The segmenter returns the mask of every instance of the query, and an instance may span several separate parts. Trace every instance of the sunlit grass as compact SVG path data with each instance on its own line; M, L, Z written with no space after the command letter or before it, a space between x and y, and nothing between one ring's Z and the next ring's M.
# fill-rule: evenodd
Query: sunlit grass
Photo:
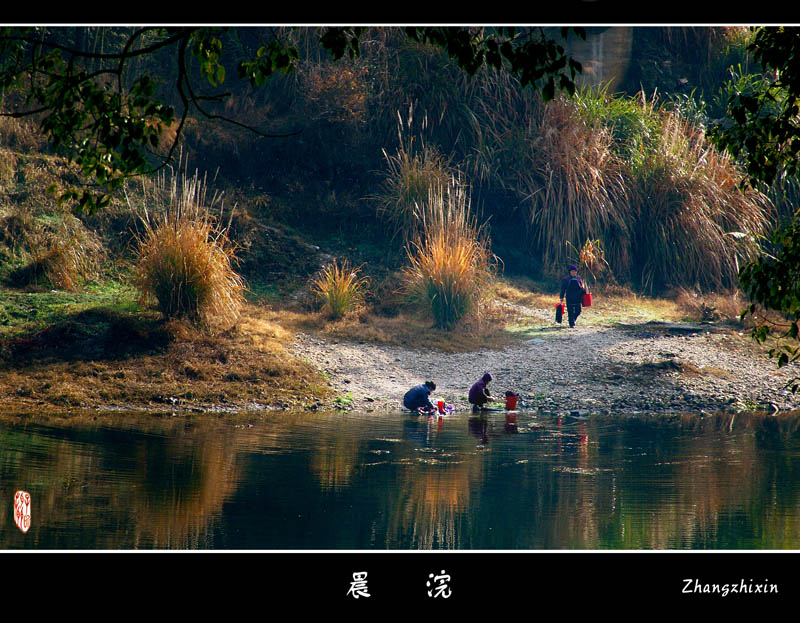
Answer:
M430 312L437 328L451 329L465 317L477 311L486 294L493 273L492 256L489 250L489 243L470 213L469 202L464 187L454 182L446 188L432 189L426 205L423 232L407 249L408 265L403 271L403 281L409 300Z
M341 265L335 260L322 269L321 273L312 281L312 291L322 303L325 312L329 318L338 319L350 312L358 310L363 303L366 290L369 282L367 278L360 275L360 268L350 266L345 260Z
M184 318L207 328L226 329L234 325L239 317L244 300L244 280L234 271L235 253L227 234L227 228L220 226L205 198L203 185L196 174L192 178L175 176L171 181L166 205L161 204L146 210L143 218L144 230L140 237L134 282L141 294L142 301L154 300L162 314L168 319Z

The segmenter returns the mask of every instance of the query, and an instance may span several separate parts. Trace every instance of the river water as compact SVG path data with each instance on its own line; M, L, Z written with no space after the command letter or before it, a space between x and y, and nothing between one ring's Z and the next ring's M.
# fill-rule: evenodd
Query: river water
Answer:
M66 418L14 417L0 421L0 501L8 511L0 514L1 549L94 550L98 549L375 550L481 550L800 549L800 415L624 416L555 417L532 412L491 412L482 418L460 413L444 417L338 411L331 413L289 413L176 416L88 414ZM30 527L24 534L14 522L13 499L20 489L31 494Z

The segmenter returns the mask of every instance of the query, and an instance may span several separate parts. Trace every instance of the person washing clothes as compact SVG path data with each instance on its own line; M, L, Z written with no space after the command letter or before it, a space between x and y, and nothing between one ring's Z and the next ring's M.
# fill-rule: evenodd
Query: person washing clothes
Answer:
M436 388L434 381L427 381L412 388L404 395L403 402L403 406L411 411L426 410L435 410L434 406L431 402L429 396Z
M478 381L473 384L469 391L468 400L473 406L473 410L482 409L491 397L488 387L488 385L492 380L492 376L488 371Z
M573 265L568 265L568 275L562 278L560 294L560 300L562 303L566 299L567 314L570 327L574 327L577 318L581 313L582 298L586 291L582 280L577 271L577 266Z

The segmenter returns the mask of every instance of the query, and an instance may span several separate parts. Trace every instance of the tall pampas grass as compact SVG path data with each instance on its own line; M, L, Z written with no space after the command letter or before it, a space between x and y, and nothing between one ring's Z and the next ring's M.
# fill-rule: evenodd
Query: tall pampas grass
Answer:
M573 104L560 98L543 105L539 131L533 142L530 163L530 194L528 200L529 216L533 242L542 250L542 260L546 269L557 269L567 260L564 247L564 241L600 238L604 240L608 260L616 272L626 273L629 264L628 247L629 234L628 225L629 205L622 161L612 149L612 137L606 128L586 124L575 113Z
M629 206L624 174L625 167L610 129L592 120L578 109L581 101L561 98L545 103L538 96L518 87L513 78L495 72L487 72L481 97L476 101L474 133L478 140L471 172L481 181L497 186L516 199L526 217L528 245L539 258L545 272L557 272L567 259L566 241L578 241L588 239L603 239L610 265L615 272L626 273L629 264L628 241Z
M143 231L139 236L138 254L134 282L139 291L142 302L154 301L161 312L167 319L182 318L208 329L229 329L238 320L244 300L245 281L234 271L235 249L228 236L230 217L226 226L220 225L221 215L213 213L220 196L215 194L209 202L206 196L206 186L196 173L192 176L172 172L169 178L164 175L154 180L149 197L156 200L155 205L145 206L142 217Z
M333 319L341 318L351 311L355 311L362 305L369 282L367 278L360 275L359 267L352 268L345 260L341 265L335 260L322 269L320 273L312 282L312 291L323 304L323 308L329 317Z
M76 290L83 283L99 276L102 271L102 264L107 255L106 250L99 236L71 214L59 213L48 219L36 219L20 210L1 220L0 224L5 230L0 239L7 244L12 252L26 259L26 263L9 274L9 280L13 285L26 286L43 281L52 287L67 290Z
M727 153L721 152L705 140L704 131L676 114L665 112L658 143L643 159L643 163L631 180L631 195L637 218L636 235L632 245L640 283L645 289L658 290L670 285L708 289L722 289L734 287L738 284L739 267L753 254L755 239L764 234L774 216L774 209L767 196L755 190L741 191L742 173Z
M428 199L421 210L422 230L407 247L408 264L403 270L403 284L410 301L420 306L431 314L437 328L452 329L464 318L478 310L494 271L494 258L489 249L489 241L483 227L479 226L470 211L470 202L464 185L453 179L446 187L439 186L430 190Z
M423 136L427 126L427 117L423 115L419 134L415 137L412 133L414 122L414 107L410 106L406 118L397 113L398 125L398 147L394 153L383 152L387 166L387 170L379 192L373 199L377 202L378 215L391 226L395 236L399 235L404 244L414 239L421 231L424 218L420 211L427 201L431 190L448 184L452 174L449 162L436 148L425 144Z

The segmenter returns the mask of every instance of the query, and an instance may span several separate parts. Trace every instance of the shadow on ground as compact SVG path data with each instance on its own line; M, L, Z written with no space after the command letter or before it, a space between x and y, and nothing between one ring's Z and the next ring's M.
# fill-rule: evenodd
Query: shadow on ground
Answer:
M144 317L140 314L129 314L105 308L94 308L73 314L45 328L9 338L2 347L2 359L15 364L25 364L43 360L86 361L118 360L141 355L164 352L169 344L170 338L162 320L156 316Z

